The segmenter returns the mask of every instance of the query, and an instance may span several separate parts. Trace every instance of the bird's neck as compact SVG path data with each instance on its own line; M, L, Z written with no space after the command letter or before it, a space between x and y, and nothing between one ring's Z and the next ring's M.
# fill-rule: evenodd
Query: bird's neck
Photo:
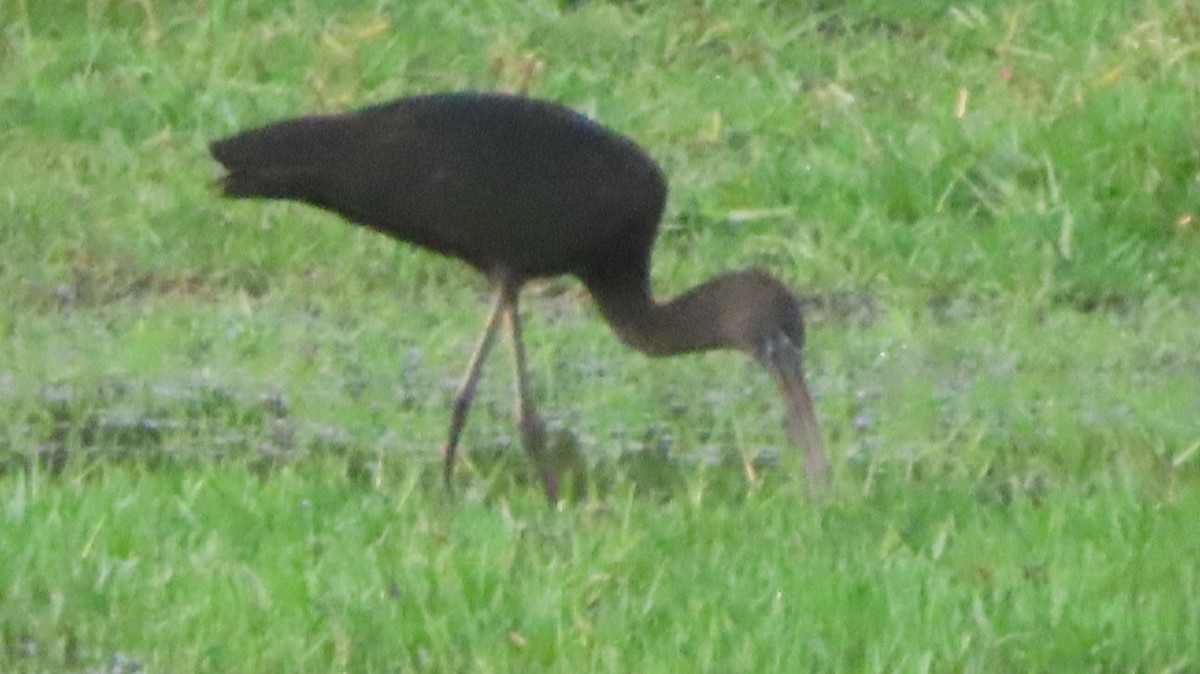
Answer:
M589 289L605 318L619 338L629 346L651 356L666 356L688 352L712 350L730 346L722 333L718 304L706 287L709 283L703 284L662 303L655 301L646 278L631 278L623 281L589 284Z

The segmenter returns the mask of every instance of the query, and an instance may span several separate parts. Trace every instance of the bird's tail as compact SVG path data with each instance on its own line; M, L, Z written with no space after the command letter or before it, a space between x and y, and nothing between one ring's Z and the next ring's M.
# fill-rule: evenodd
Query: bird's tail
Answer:
M320 170L334 160L340 148L345 146L349 129L341 116L311 116L272 124L211 142L210 153L229 172L217 181L223 194L230 197L245 198L307 199Z

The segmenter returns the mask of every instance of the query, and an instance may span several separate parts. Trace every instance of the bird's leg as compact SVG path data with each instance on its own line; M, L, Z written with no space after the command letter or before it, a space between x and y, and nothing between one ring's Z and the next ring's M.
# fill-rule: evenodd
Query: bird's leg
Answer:
M497 295L486 322L484 331L475 347L466 371L456 391L453 401L450 427L447 441L442 451L443 463L443 476L448 489L451 485L451 481L459 439L467 417L484 364L493 345L505 303L504 292L500 291Z
M516 394L515 414L525 447L541 477L546 495L552 504L557 502L558 490L558 472L553 458L547 453L545 445L545 424L538 414L532 396L521 334L521 326L518 303L519 287L506 286L502 291L502 300L513 348Z

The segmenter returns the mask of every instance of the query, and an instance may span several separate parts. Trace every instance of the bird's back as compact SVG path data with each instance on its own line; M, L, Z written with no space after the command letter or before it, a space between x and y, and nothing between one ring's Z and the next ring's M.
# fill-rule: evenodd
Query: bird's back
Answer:
M229 171L222 185L229 196L292 199L308 202L403 240L466 260L486 273L501 267L525 277L571 273L583 276L602 274L607 266L647 263L666 193L666 182L656 165L634 143L559 105L508 95L463 93L417 96L338 115L313 116L280 122L214 142L211 152Z

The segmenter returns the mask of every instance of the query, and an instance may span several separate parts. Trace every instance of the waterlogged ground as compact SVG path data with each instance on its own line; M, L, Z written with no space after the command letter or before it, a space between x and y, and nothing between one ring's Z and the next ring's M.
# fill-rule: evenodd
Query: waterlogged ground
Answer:
M68 306L20 318L27 340L13 340L14 356L0 383L4 400L18 440L9 440L59 468L75 450L108 458L128 452L147 458L213 459L261 452L285 459L309 454L312 447L349 449L372 436L402 453L429 453L423 443L437 444L440 428L419 419L445 416L463 354L477 330L467 309L452 343L422 347L416 325L438 323L441 309L381 308L352 326L311 309L298 316L262 300L248 300L244 310L216 310L214 317L203 304L181 311L170 296L119 300L94 306ZM1168 440L1186 441L1198 356L1192 349L1188 307L1175 304L1157 310L1153 303L1102 312L1057 306L1034 311L970 301L934 302L911 311L883 306L866 294L806 297L811 336L809 364L830 434L850 444L851 455L871 453L883 440L880 427L930 422L945 434L988 430L976 443L1019 426L1044 435L1060 424L1105 433L1135 430L1140 421L1163 432L1161 452L1169 452ZM589 454L605 455L643 444L635 436L659 436L648 443L668 450L678 436L696 439L687 426L713 427L711 416L739 416L758 442L773 442L777 409L767 382L747 360L728 354L654 361L623 349L584 304L556 317L557 298L540 299L535 292L527 312L536 326L533 338L555 349L535 373L550 413L563 431L586 432ZM481 397L476 443L493 447L508 441L511 376L500 355ZM578 401L613 389L634 408L649 404L637 417L643 428L619 427L602 438ZM674 383L708 376L712 382L696 393ZM428 439L399 433L411 423L433 428ZM674 378L646 391L638 372L650 369L652 379ZM175 319L151 326L145 317L179 312ZM233 371L213 366L216 353L231 361ZM1155 406L1137 411L1131 402L1149 398ZM920 422L902 419L912 412L928 416ZM185 450L198 437L207 448ZM482 313L483 297L467 299ZM561 377L565 367L579 376Z

